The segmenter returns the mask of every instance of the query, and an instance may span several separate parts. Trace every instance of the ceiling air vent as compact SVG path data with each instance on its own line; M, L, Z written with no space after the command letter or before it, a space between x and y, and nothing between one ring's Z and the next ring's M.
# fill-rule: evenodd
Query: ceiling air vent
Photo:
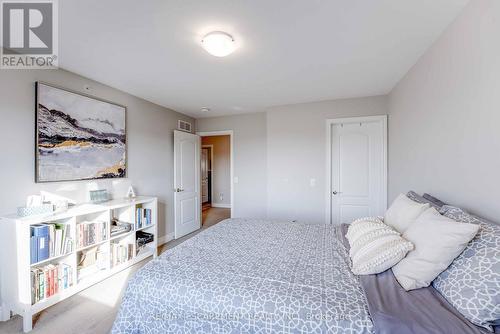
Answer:
M178 120L178 130L191 133L192 131L192 124L188 122L182 120Z

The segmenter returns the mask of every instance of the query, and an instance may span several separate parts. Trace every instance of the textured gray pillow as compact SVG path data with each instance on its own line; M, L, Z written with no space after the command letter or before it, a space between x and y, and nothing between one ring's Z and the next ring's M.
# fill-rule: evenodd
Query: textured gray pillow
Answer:
M437 209L438 211L440 210L440 206L437 205L437 204L430 200L425 198L426 197L421 196L415 192L413 191L409 191L406 195L408 198L418 203L424 204L428 204L433 207Z
M427 193L425 193L421 196L425 199L435 204L436 206L441 207L447 204L435 197Z
M493 326L500 321L500 226L469 214L461 209L450 206L444 206L441 211L445 216L460 222L471 223L480 225L480 230L459 257L457 257L451 265L434 280L433 285L452 305L470 321L491 331Z

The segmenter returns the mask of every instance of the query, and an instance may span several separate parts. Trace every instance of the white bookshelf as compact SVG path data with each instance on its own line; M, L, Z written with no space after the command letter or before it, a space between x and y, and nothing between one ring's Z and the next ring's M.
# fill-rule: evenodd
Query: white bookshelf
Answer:
M0 320L7 320L11 314L20 314L23 318L23 328L24 332L32 331L32 319L33 315L143 260L151 256L157 257L158 235L157 230L158 222L157 197L138 197L132 200L126 199L118 199L99 204L84 204L73 207L63 212L42 216L20 218L14 215L0 218L0 240L2 247L0 254L1 296ZM32 264L30 257L30 226L43 223L60 223L69 224L73 246L72 251ZM73 272L71 286L49 297L32 304L31 281L31 269L49 264L58 264L64 263L71 267ZM106 239L84 247L78 247L77 224L85 221L106 223ZM79 277L78 270L78 262L81 252L96 247L101 248L106 265L100 267L98 271L84 277ZM132 258L125 262L113 265L111 259L111 243L119 243L123 245L133 244ZM110 237L110 227L112 217L132 224L132 231ZM140 228L136 226L136 207L151 209L151 224ZM140 251L137 247L136 234L139 230L153 234L155 239Z

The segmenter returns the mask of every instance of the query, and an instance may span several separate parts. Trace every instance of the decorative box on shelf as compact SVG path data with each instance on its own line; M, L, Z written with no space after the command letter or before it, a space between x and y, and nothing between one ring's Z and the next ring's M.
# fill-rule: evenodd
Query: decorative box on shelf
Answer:
M25 217L39 215L52 213L54 210L54 205L52 204L43 204L43 205L27 207L18 207L17 210L17 216L20 217Z
M93 191L89 191L90 202L93 203L101 203L105 202L109 200L109 196L107 190L95 190Z
M17 214L0 218L0 242L4 251L0 252L1 287L0 321L7 320L11 314L20 314L23 318L23 328L26 333L32 329L32 316L37 313L61 301L150 256L157 257L157 225L158 221L157 198L140 196L133 199L117 199L98 204L87 204L76 205L62 212L56 212L38 216L17 217ZM141 228L154 236L148 248L138 253L136 235L139 230L136 226L138 207L149 210L150 225ZM118 234L111 234L112 218L124 223L128 228ZM42 274L49 275L50 279L45 280ZM40 245L49 249L40 250Z

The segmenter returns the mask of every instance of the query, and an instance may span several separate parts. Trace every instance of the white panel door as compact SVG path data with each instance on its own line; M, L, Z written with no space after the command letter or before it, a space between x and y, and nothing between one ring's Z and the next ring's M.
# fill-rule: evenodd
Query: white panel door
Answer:
M346 122L331 124L331 222L335 224L349 223L358 218L372 216L383 215L386 208L386 133L386 119L369 118L357 121L350 119Z
M200 202L200 137L196 135L175 130L174 133L174 185L175 239L179 238L200 228L200 213L201 209Z

